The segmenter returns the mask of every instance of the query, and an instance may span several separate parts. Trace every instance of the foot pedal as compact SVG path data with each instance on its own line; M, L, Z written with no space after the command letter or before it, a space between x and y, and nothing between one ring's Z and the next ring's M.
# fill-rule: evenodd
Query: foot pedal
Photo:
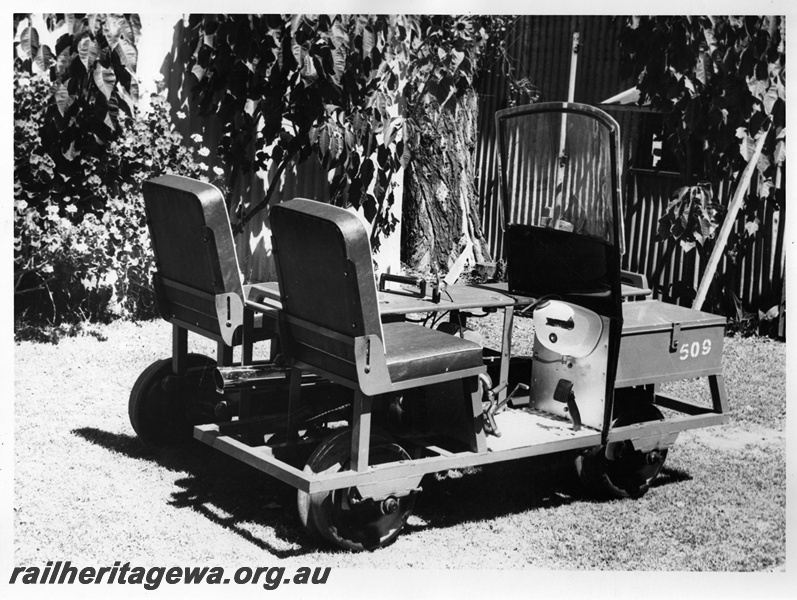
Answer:
M553 397L554 401L567 404L567 411L573 423L573 431L579 431L581 427L580 413L575 400L575 396L572 390L574 384L570 381L565 379L560 379L557 384Z

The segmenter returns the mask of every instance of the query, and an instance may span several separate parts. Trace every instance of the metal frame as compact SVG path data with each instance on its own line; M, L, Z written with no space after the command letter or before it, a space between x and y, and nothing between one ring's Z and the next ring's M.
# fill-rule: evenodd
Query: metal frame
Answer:
M196 426L194 435L196 439L300 490L310 493L389 482L452 469L490 464L534 456L583 449L603 444L629 440L640 448L659 440L670 438L681 431L723 424L729 422L727 397L722 373L716 369L701 370L692 375L708 378L713 407L705 407L654 391L654 404L681 413L664 421L610 428L606 436L596 429L583 429L579 432L569 431L560 439L525 444L498 450L490 449L490 438L485 447L475 451L450 452L440 447L425 445L420 441L417 445L432 456L390 464L366 467L367 453L362 445L365 431L370 428L367 397L363 397L359 409L355 407L354 424L359 424L358 446L353 451L353 466L351 470L325 475L308 474L275 456L271 448L265 444L251 446L237 439L235 435L255 428L264 433L268 430L268 420L259 419ZM387 291L380 294L392 294L393 314L426 310L449 310L454 303L435 304L425 300ZM508 374L514 303L504 306L503 347L501 351L501 381L505 382ZM471 308L482 308L474 298ZM321 373L334 381L337 376ZM495 289L482 290L495 295ZM502 301L484 296L494 303ZM656 387L652 381L646 381L651 386ZM462 311L469 307L459 306Z
M452 469L477 466L592 447L603 443L601 432L596 430L583 430L566 439L550 441L496 451L466 451L453 453L434 446L423 447L434 456L383 465L373 466L330 474L309 474L275 457L272 450L266 445L252 447L234 438L235 434L258 423L242 421L233 423L200 425L195 428L196 439L300 490L311 493L398 480ZM714 402L713 409L698 406L660 394L656 395L656 405L684 412L684 416L657 422L615 428L610 431L607 442L627 441L642 442L651 438L659 439L682 431L727 423L729 419L724 384L720 375L714 375L710 377Z

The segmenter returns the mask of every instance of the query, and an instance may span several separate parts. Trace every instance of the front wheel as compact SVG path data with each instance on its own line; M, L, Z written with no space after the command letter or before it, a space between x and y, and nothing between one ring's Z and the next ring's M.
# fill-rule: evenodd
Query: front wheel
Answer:
M297 494L297 505L300 519L308 532L319 535L336 545L349 550L371 550L388 545L398 537L414 505L416 492L412 491L377 500L362 500L354 487L311 494L299 490ZM308 461L304 470L308 473L333 473L348 469L350 464L351 431L347 429L331 436L318 447ZM405 450L382 434L373 434L370 441L369 466L411 459Z
M663 466L667 456L667 449L657 449L646 452L634 450L630 441L622 441L603 446L594 447L577 456L575 465L579 478L589 493L598 497L618 499L625 498L639 498L645 494ZM641 404L623 413L613 422L613 427L617 427L663 419L662 413L652 404Z
M170 380L166 379L174 375L172 368L172 359L159 360L147 367L139 376L130 393L128 408L130 422L138 437L147 448L155 451L189 442L195 425L214 421L214 408L222 397L217 393L212 374L217 362L202 354L187 354L187 374Z

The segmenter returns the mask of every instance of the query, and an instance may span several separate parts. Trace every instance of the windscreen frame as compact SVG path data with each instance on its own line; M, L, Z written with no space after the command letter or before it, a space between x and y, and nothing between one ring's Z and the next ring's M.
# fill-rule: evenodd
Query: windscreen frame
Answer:
M570 114L592 119L608 133L608 141L609 181L607 187L612 213L612 234L610 243L618 246L620 256L625 253L625 235L622 205L619 126L613 118L601 110L585 104L557 102L550 102L509 108L496 112L496 131L499 160L499 170L501 201L505 232L508 225L512 223L512 195L509 190L507 144L505 124L514 119L551 113L562 115L563 121Z

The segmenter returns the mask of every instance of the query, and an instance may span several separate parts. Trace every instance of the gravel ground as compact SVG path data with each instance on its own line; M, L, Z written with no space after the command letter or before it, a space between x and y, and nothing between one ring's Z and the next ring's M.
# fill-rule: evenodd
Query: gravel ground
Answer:
M428 477L406 531L393 545L374 552L354 554L330 549L305 536L296 515L293 489L199 443L156 460L142 449L127 419L127 397L136 377L149 363L170 354L170 327L163 322L117 323L54 344L19 342L15 348L13 562L21 565L63 560L86 564L111 564L116 559L138 564L281 565L291 568L309 564L351 569L384 569L384 581L404 585L423 572L423 596L431 595L446 582L488 592L494 588L477 574L486 568L507 572L493 580L521 581L503 595L526 596L529 574L548 570L554 591L592 589L575 575L563 589L557 571L785 571L786 523L785 344L765 339L726 338L724 364L732 421L726 427L682 433L658 482L648 495L637 501L594 502L582 497L566 461L525 460ZM191 335L191 350L214 355L213 344ZM532 339L521 323L514 336L518 353ZM692 381L674 387L685 397L701 393ZM488 320L479 325L489 338L497 323ZM368 595L356 587L347 590L347 598Z

